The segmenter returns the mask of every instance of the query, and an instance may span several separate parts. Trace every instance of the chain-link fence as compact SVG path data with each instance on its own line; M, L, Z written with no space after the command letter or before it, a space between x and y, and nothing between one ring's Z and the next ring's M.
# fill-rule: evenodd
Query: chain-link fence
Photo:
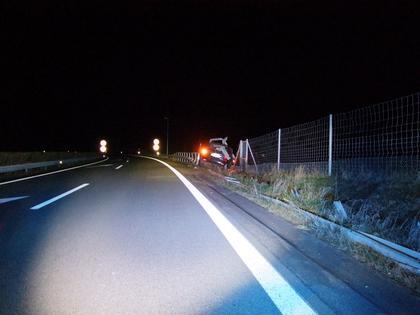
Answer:
M333 172L348 171L378 170L385 171L420 171L419 155L420 151L420 92L408 96L343 113L332 115L310 122L278 130L246 141L246 149L242 150L241 157L250 170L256 170L255 163L260 172L272 168L287 170L293 169L299 166L329 174Z

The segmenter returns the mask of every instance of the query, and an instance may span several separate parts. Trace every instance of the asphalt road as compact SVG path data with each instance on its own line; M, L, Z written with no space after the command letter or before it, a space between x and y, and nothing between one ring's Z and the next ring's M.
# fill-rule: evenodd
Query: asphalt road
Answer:
M384 278L335 250L240 197L208 183L191 169L181 170L188 179L184 181L166 166L154 160L130 157L122 159L112 159L96 165L12 183L0 186L0 314L279 314L335 314L419 314L420 300L407 290Z

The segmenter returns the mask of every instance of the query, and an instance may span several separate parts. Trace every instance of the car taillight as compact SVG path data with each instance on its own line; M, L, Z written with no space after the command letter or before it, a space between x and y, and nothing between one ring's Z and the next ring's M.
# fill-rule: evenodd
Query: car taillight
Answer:
M208 149L206 148L201 148L200 153L203 157L206 157L209 153Z

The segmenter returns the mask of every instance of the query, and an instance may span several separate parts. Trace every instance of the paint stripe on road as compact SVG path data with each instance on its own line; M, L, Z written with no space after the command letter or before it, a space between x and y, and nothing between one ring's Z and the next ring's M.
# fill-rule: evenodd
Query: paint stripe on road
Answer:
M178 177L204 209L209 216L241 259L251 272L281 313L285 315L290 314L316 314L314 310L307 304L291 286L264 257L236 228L201 192L178 171L167 163L157 159L149 157L142 157L154 160L166 166Z
M0 198L0 204L7 203L13 201L22 199L30 197L28 196L20 196L18 197L14 197L4 198Z
M106 159L99 161L82 165L55 171L41 174L36 175L27 177L21 178L0 183L0 186L16 182L27 180L39 177L46 176L54 174L68 171L97 164L102 163L108 160L110 158L106 158Z
M37 210L50 204L60 199L77 191L89 185L89 183L86 183L79 186L68 191L57 196L39 204L30 208L32 210Z
M123 165L120 165L115 168L117 170L123 167Z
M115 164L102 164L100 165L96 165L87 167L87 168L91 169L89 168L93 168L108 167L112 166Z

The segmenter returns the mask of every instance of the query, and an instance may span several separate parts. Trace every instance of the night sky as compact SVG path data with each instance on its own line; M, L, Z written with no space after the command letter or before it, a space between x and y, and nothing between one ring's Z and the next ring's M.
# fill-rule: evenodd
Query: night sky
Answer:
M229 136L233 147L240 138L253 137L276 129L312 120L327 115L420 91L420 11L408 2L394 1L394 6L385 1L339 1L321 6L321 1L306 1L250 2L234 1L196 1L191 3L151 1L118 7L98 1L85 2L37 1L24 5L16 1L3 1L1 12L1 36L0 63L2 80L0 98L0 150L62 150L95 151L99 138L107 138L113 150L149 149L153 137L165 138L165 116L170 118L170 151L191 151L208 137Z

